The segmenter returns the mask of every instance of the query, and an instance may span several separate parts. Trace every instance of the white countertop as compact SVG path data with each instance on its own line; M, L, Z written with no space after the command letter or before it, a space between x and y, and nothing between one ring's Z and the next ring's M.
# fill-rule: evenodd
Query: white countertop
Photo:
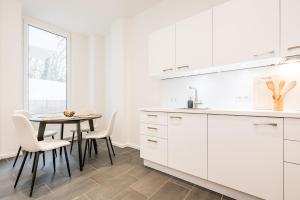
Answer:
M292 110L288 111L277 111L267 110L243 109L193 109L188 109L168 108L141 108L140 111L151 112L159 112L178 113L182 113L203 114L208 114L225 115L229 115L250 116L254 116L269 117L273 117L294 118L300 118L300 111Z

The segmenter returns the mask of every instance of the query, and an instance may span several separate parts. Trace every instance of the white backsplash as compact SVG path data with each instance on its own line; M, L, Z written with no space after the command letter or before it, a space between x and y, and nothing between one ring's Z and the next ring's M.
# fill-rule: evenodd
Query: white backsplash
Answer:
M297 80L298 84L296 88L289 93L286 98L285 107L286 110L300 110L300 63L291 64L271 67L267 67L243 70L210 74L166 80L162 80L161 89L161 102L163 107L186 107L190 95L193 99L193 91L189 90L188 87L192 86L197 88L199 99L203 101L204 105L211 108L240 109L253 109L253 82L256 77L273 76L277 82L278 80L283 79L287 81Z

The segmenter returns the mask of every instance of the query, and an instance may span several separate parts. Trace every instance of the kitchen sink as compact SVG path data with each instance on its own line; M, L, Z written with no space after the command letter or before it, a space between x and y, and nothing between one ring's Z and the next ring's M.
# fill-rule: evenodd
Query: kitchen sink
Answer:
M201 107L199 108L179 108L177 109L191 110L208 110L211 108L205 107Z

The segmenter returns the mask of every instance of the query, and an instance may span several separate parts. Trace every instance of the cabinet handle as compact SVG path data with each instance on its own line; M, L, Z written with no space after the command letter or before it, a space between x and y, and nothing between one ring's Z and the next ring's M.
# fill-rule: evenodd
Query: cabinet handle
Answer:
M148 114L147 116L150 117L157 117L157 115Z
M158 142L154 140L149 139L146 141L154 143L158 143Z
M257 57L258 57L271 54L274 54L275 52L273 49L272 51L264 52L266 53L256 54L252 56Z
M171 71L174 69L172 68L169 68L161 70L164 72Z
M178 116L170 116L171 119L182 119L182 117Z
M300 46L292 46L286 49L289 51L294 50L296 49L299 49L300 47Z
M277 127L278 124L276 123L254 123L254 126L270 126Z
M146 127L150 130L157 130L157 128L151 127Z
M176 68L178 69L181 70L179 69L189 68L189 66L180 66Z

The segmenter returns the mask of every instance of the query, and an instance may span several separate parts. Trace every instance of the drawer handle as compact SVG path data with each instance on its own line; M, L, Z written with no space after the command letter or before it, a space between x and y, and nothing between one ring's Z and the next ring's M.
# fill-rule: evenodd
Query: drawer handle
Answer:
M252 56L257 57L258 57L271 54L274 54L275 52L273 49L272 51L264 52L266 53L256 54Z
M300 46L292 46L287 49L289 51L293 50L298 49L300 48Z
M179 69L189 68L189 66L180 66L176 68L178 69L181 70Z
M154 143L158 143L158 141L153 140L149 139L146 141Z
M157 115L153 115L149 114L146 116L151 117L159 117Z
M254 126L271 126L276 127L279 125L276 123L254 123Z
M151 127L147 127L147 129L152 130L159 130L157 128Z
M165 72L169 71L173 71L173 68L166 68L168 69L164 69L161 71Z
M182 119L182 117L178 116L170 116L171 119Z

